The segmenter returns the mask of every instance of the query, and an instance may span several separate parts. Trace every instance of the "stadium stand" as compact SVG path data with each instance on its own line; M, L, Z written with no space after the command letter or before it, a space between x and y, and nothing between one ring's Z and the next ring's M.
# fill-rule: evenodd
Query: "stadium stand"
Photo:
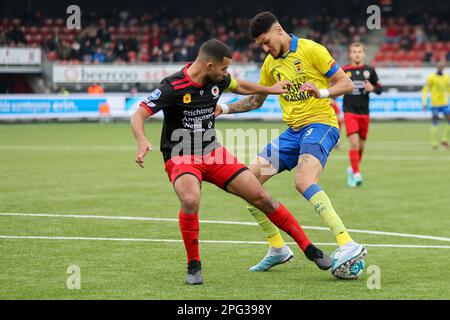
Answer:
M128 10L117 11L117 16L97 19L81 30L68 30L62 18L43 17L40 13L25 24L18 18L11 19L5 18L0 19L0 46L23 46L42 47L48 60L66 63L135 63L192 61L200 43L210 38L215 37L227 43L234 51L233 57L236 62L261 62L264 56L247 35L249 16L241 16L233 12L227 12L227 19L216 19L206 16L167 19L159 12L150 14L144 13L139 16L132 16ZM449 21L425 14L419 18L409 21L403 17L382 19L385 32L384 42L380 47L373 60L374 66L399 67L418 67L426 63L449 58L450 48ZM282 18L283 24L300 35L325 44L337 59L346 54L345 47L352 41L366 41L367 28L361 23L346 17L341 18L328 15L311 18L295 18L284 14Z

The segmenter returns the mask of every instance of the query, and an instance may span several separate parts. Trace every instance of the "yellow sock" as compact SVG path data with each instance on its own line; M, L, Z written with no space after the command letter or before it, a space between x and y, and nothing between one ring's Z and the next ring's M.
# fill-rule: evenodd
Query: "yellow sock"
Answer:
M341 246L345 245L345 244L353 241L351 237L350 236L347 231L345 231L341 233L337 235L336 236L336 240L339 246Z
M444 142L448 142L448 135L450 124L444 124L444 125L441 141Z
M314 208L317 213L328 227L330 228L334 235L339 246L341 246L345 244L353 241L346 229L342 221L334 209L332 205L330 200L326 194L317 184L313 184L304 192L304 196L310 203Z
M285 244L283 239L278 228L271 222L263 212L252 206L248 206L247 209L257 222L264 232L266 236L270 246L277 248L282 248Z
M432 125L430 129L430 134L431 142L433 147L437 147L438 145L438 126L436 126Z

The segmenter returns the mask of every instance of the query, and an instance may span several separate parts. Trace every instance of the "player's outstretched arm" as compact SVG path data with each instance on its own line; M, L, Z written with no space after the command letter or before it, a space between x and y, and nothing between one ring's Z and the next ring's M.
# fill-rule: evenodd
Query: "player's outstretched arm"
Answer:
M151 116L151 113L147 110L143 108L139 108L134 114L131 119L131 124L133 132L138 145L135 158L135 162L142 168L144 168L143 163L144 165L144 158L149 151L152 151L152 145L147 139L145 135L144 126L145 120Z
M249 111L260 108L263 104L267 97L267 94L256 94L245 98L227 105L225 104L218 104L215 111L215 115L217 116L223 113L241 113Z
M275 94L283 94L288 92L288 87L292 84L288 81L281 81L277 83L270 87L263 86L252 82L241 79L236 79L237 85L232 91L234 93L245 95L266 94L264 95Z

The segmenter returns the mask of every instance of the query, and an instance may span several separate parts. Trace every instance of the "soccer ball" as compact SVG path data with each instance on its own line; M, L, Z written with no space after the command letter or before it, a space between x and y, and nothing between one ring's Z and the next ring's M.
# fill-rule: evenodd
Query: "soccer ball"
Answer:
M362 274L364 270L365 265L364 258L360 257L356 259L351 263L348 263L337 268L332 267L332 275L339 279L350 280L354 280L359 278ZM337 251L335 251L332 255L332 259L334 260L334 256Z

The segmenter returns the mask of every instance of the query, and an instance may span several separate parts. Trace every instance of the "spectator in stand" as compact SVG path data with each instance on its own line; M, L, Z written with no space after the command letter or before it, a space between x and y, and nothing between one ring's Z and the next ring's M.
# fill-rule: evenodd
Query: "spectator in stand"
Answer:
M113 63L116 59L116 57L114 53L114 49L113 45L110 45L107 50L106 53L105 58L105 62L108 63Z
M427 42L427 37L424 31L424 26L422 25L417 25L419 26L415 26L415 41L417 44L421 44Z
M63 60L70 60L71 56L71 48L68 42L64 41L61 46L58 47L57 51L56 51L59 58Z
M80 56L81 60L85 63L90 63L92 60L92 50L91 41L88 39L87 39L81 44L80 51Z
M393 18L389 18L388 23L388 25L386 29L386 39L385 41L389 43L397 43L399 40L398 33L398 29L396 25L395 26L395 21Z
M22 31L19 29L17 21L13 26L9 32L7 36L13 43L14 45L19 46L23 46L26 44L26 40L24 35Z
M81 60L82 57L80 52L81 48L81 46L80 41L76 38L72 44L71 47L71 53L70 55L72 60Z
M427 42L425 46L425 52L423 60L425 62L430 62L432 61L433 53L433 48L431 42Z
M95 64L104 63L106 60L106 56L104 52L103 51L102 47L97 47L96 51L93 55L92 59Z
M174 60L174 55L173 53L171 44L168 42L167 42L163 44L163 45L161 57L161 62L173 62Z

